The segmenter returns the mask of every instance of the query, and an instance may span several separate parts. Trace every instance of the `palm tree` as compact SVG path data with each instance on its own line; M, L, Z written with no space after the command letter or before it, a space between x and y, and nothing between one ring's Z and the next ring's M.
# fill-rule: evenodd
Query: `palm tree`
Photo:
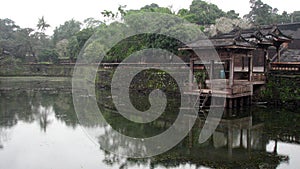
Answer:
M45 22L44 17L43 15L42 18L39 18L37 26L38 30L41 30L43 33L46 29L47 28L51 26Z

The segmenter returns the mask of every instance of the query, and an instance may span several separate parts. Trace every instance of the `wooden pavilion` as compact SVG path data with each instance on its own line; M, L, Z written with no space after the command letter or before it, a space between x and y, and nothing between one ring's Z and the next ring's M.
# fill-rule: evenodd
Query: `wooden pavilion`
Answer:
M190 55L189 59L190 63L190 68L189 89L185 94L205 96L213 94L214 96L226 98L225 107L233 108L239 105L250 104L255 86L260 86L265 84L266 74L268 71L269 63L268 48L272 46L276 48L278 61L280 58L280 50L281 46L286 45L293 39L286 35L284 35L276 25L271 27L265 27L258 29L234 30L229 33L218 35L207 40L198 40L178 49L184 51L189 51ZM195 83L193 77L198 68L205 68L209 75L209 79L205 80L205 87ZM256 65L254 65L254 59L253 52L259 50L262 54L256 57ZM217 53L219 59L209 59L213 51ZM204 105L206 103L200 103L200 105ZM208 99L202 99L205 101Z

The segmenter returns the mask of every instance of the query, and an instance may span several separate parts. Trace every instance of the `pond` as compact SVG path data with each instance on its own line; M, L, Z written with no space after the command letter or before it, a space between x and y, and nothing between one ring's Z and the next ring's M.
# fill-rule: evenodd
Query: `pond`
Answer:
M0 169L83 169L102 169L127 168L131 169L140 168L159 169L168 168L172 169L209 168L264 168L293 169L298 168L300 153L300 110L293 111L282 108L275 108L260 106L254 106L240 110L226 110L223 118L214 134L205 143L199 144L198 139L202 124L205 119L199 117L190 133L177 145L165 153L153 157L136 159L118 156L103 150L99 144L95 144L87 133L86 129L100 128L96 125L80 123L74 108L69 79L59 80L47 80L43 79L27 80L22 79L6 80L1 79L0 104ZM103 90L97 93L99 106L103 105L102 111L105 118L113 128L127 135L135 137L147 137L155 135L163 131L174 122L175 114L167 113L153 122L146 124L137 124L128 122L110 106L108 97L100 97L108 92ZM176 105L175 100L166 111L172 112L172 104ZM113 139L117 141L118 137L110 138L109 134L105 139ZM137 104L142 104L136 99Z

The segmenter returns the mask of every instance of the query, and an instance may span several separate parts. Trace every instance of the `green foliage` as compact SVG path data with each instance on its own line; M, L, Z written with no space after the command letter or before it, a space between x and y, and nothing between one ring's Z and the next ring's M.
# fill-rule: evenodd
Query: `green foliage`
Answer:
M140 34L128 38L123 40L116 45L109 51L107 55L104 59L105 62L119 62L121 61L135 52L145 49L152 48L158 48L167 50L173 53L177 54L178 50L178 47L183 44L182 43L175 39L173 39L164 35L160 34Z
M88 18L84 20L85 28L94 29L102 24L103 24L103 22L94 18L90 17L91 18Z
M70 38L69 41L67 48L67 52L69 57L73 60L75 60L77 57L80 51L80 48L76 37L74 36Z
M189 18L191 22L199 24L211 24L215 23L215 20L220 17L225 16L225 12L218 8L216 5L208 3L202 0L193 0L193 1L190 7L190 12L191 16Z
M193 0L189 10L187 9L180 9L177 14L178 16L183 18L193 23L199 24L202 25L214 24L216 20L217 19L221 17L226 17L232 19L239 19L239 14L237 13L233 10L226 12L223 11L215 5L202 0Z
M59 55L55 50L51 49L44 49L39 56L39 61L42 62L51 62L55 64L59 63Z
M300 11L294 11L294 12L290 14L291 22L300 22ZM289 21L288 19L290 18L286 19ZM288 17L287 15L286 17Z
M43 32L44 31L49 27L51 26L45 22L47 21L44 20L44 16L41 17L43 18L39 18L37 26L37 28Z
M15 24L13 20L7 19L0 19L0 45L1 51L0 55L10 55L11 57L15 57L20 59L23 61L35 61L36 59L36 55L40 54L41 49L48 47L49 43L49 38L42 32L35 32L33 29L29 28L21 28Z
M278 100L282 102L287 102L300 99L299 94L300 96L300 89L296 86L299 86L299 77L292 78L286 77L280 77L270 76L266 85L265 90L262 90L261 94L264 99L271 100Z
M86 28L76 33L75 36L77 40L79 47L80 48L82 48L88 39L91 37L95 30L92 28Z
M175 14L170 7L161 7L154 3L145 6L137 10L126 10L126 5L118 7L117 12L105 10L100 13L106 18L102 21L94 18L87 18L81 28L81 23L72 19L55 28L54 33L52 37L48 37L44 32L50 25L46 23L44 16L39 19L37 25L37 31L30 28L21 28L13 21L9 19L0 19L0 57L6 55L16 58L24 62L35 62L41 59L45 59L45 50L56 50L60 57L70 57L74 62L81 50L89 38L96 32L103 37L101 41L95 42L92 46L98 46L102 50L107 49L106 43L107 39L116 44L114 48L110 50L105 60L108 62L118 62L136 51L153 47L165 49L176 54L179 42L173 39L167 38L160 34L166 34L171 35L179 39L187 39L192 40L196 38L190 36L204 31L209 35L214 35L218 32L226 33L236 26L243 28L247 28L250 22L245 22L239 18L239 14L232 10L225 12L220 9L215 5L202 0L194 0L188 9L181 9ZM250 0L251 10L245 17L248 21L257 25L262 25L280 23L300 22L300 11L295 11L291 13L284 12L278 15L278 9L274 8L260 0ZM177 19L169 19L169 17L154 17L147 20L137 20L148 12L164 13L183 18L196 24L189 29L180 29L185 24ZM146 34L128 38L120 43L111 38L115 33L119 33L119 37L124 37L132 28L134 33L143 30L157 30L158 34ZM120 23L110 22L114 20L120 20ZM133 24L136 27L126 27ZM209 24L215 24L208 27ZM124 31L121 34L120 30Z
M140 9L141 12L154 12L163 13L172 14L172 10L171 12L170 8L162 7L158 7L160 6L154 3L153 3L149 5L147 5L145 6Z
M234 11L236 10L231 10L226 13L226 17L232 19L238 19L239 18L239 14Z
M101 36L101 39L105 39L105 34L120 33L120 37L124 36L122 32L126 32L130 35L131 30L134 35L124 39L116 44L112 44L115 46L107 53L107 55L104 59L105 62L119 62L133 53L141 50L151 48L155 48L164 49L175 54L178 54L178 49L182 44L178 39L184 40L188 42L196 39L201 36L201 28L197 25L193 25L189 24L188 27L183 20L176 17L171 17L171 15L160 15L148 17L144 17L147 13L140 12L142 13L129 14L124 17L124 23L119 23L115 25L109 25L109 27L104 29L99 36ZM143 33L148 31L157 32L158 33ZM108 43L107 41L102 44ZM130 27L131 29L126 28Z
M4 57L4 58L0 60L0 64L3 65L9 66L18 67L18 65L21 65L22 61L19 59L18 59L11 57L8 56Z
M205 81L207 77L207 75L206 71L197 71L195 72L194 73L194 74L197 84L201 84L203 87L205 85Z
M300 12L298 11L292 12L294 13L289 14L285 11L284 10L282 14L278 14L278 10L277 8L273 8L269 5L264 3L260 0L250 0L251 7L251 11L246 15L244 17L250 21L257 25L264 25L279 24L284 23L299 22L300 20Z
M75 35L76 33L80 31L81 25L82 24L78 21L74 21L76 20L72 19L68 21L66 21L63 25L59 25L61 26L55 28L54 33L52 38L54 46L55 44L61 40L66 39L68 39Z

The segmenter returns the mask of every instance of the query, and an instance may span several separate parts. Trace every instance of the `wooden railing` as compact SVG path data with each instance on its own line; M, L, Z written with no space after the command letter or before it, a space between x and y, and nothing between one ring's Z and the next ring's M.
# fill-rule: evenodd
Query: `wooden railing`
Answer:
M265 73L253 73L252 80L253 81L265 81L266 79Z
M283 71L296 72L300 72L300 62L274 62L272 63L271 64L271 69L269 70L274 71Z

